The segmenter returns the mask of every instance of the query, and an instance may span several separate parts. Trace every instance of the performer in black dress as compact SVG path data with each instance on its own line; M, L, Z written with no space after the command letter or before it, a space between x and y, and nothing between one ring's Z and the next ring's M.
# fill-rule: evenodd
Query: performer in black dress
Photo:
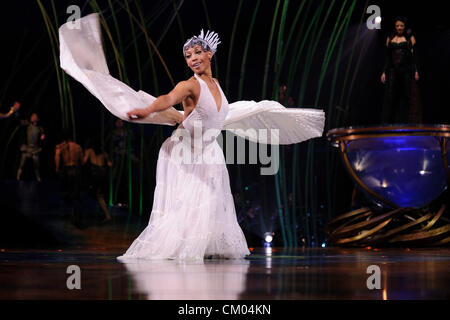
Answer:
M400 123L411 122L411 88L414 80L419 81L419 72L416 45L416 41L410 29L406 29L406 18L398 16L395 20L395 31L386 39L386 59L383 73L381 77L382 84L386 84L382 118L382 123Z

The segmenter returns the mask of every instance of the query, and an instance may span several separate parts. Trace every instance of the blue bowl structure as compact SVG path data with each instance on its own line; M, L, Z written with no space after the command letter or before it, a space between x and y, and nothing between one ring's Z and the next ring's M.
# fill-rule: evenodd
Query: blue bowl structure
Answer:
M376 204L391 208L423 208L439 197L446 189L448 185L450 156L448 140L450 136L450 125L388 125L369 127L350 127L330 130L326 135L334 146L339 147L343 161L351 176L361 189L365 191Z

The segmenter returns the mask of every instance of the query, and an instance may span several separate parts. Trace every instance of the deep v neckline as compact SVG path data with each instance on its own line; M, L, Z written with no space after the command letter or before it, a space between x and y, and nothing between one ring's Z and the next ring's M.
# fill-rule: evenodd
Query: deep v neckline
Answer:
M216 107L216 108L217 113L220 113L221 110L223 105L223 99L221 89L218 84L213 78L213 80L216 85L218 90L219 90L220 98L220 103L219 107L218 105L214 96L209 88L208 84L205 81L195 74L194 74L196 78L202 81L203 81L207 88L209 93L211 96L213 100ZM217 110L218 108L220 109L218 110Z

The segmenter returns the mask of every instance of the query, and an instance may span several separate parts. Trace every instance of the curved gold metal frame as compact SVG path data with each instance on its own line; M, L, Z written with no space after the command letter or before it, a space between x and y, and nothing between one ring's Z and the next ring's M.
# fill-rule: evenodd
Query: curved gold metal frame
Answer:
M347 156L347 143L354 140L372 137L417 136L434 136L440 140L441 154L446 174L447 186L450 186L450 172L447 159L447 140L450 136L450 125L399 125L395 126L372 127L350 128L342 128L331 130L326 135L334 146L339 147L342 158L346 168L353 180L366 192L378 200L392 208L389 212L378 214L368 208L362 208L340 215L332 220L326 225L325 230L329 236L329 244L352 246L409 245L423 244L437 246L450 245L450 224L437 223L442 217L447 207L444 203L436 213L430 212L427 207L420 209L402 208L374 192L360 180L352 167Z

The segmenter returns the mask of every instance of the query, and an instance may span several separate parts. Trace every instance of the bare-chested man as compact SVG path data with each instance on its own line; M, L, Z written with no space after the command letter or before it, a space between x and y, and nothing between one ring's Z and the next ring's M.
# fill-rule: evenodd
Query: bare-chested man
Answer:
M82 163L83 155L83 151L80 145L74 142L70 139L64 139L61 143L56 146L55 151L55 156L56 172L58 173L61 167L65 168L70 167L79 167ZM62 160L62 166L61 165Z
M63 199L70 203L73 208L73 214L74 224L82 228L81 209L81 171L80 166L82 165L83 157L83 151L79 144L72 141L68 132L64 132L62 136L62 142L55 147L55 158L56 172L60 178L61 186L61 192Z

